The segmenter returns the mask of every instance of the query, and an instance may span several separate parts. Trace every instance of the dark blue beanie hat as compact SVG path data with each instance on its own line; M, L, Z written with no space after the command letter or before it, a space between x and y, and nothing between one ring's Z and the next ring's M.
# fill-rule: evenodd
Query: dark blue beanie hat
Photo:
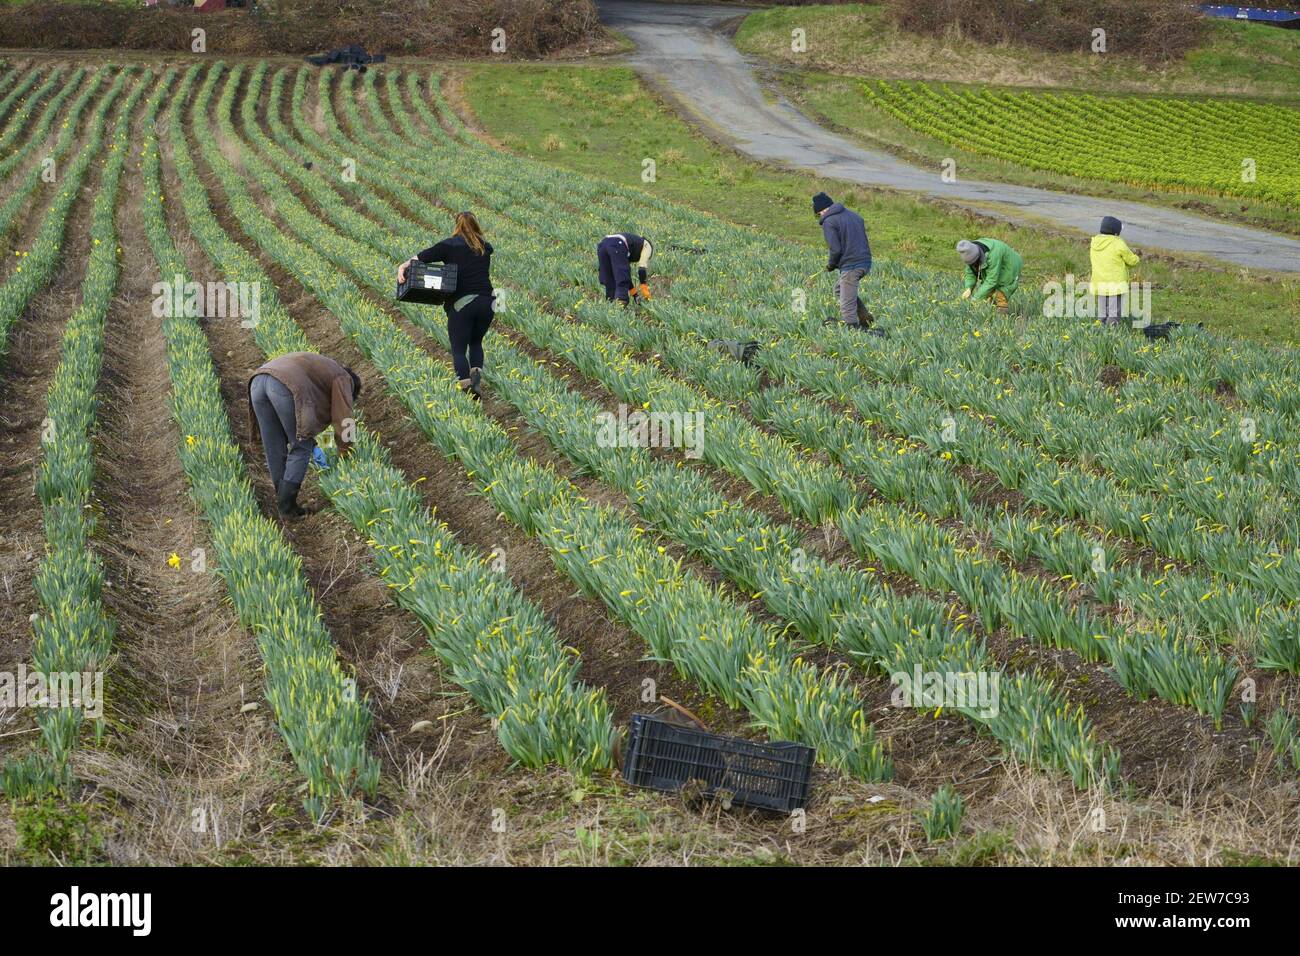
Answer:
M818 214L833 205L833 200L825 192L819 192L812 197L812 204L814 213Z
M1122 224L1120 220L1112 216L1104 216L1101 222L1100 233L1106 235L1113 235L1118 236L1122 228Z

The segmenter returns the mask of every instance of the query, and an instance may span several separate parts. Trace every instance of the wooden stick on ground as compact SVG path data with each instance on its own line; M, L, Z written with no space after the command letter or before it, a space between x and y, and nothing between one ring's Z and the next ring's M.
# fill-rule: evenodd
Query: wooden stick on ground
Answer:
M673 708L696 724L703 730L708 731L709 729L705 723L688 709L662 694L659 699L663 703Z

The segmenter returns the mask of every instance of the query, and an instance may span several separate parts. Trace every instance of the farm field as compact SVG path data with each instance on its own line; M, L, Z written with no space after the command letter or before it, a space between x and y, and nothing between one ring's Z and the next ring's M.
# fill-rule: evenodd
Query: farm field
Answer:
M515 155L475 136L448 102L441 68L398 63L360 75L259 60L144 66L39 57L0 70L0 488L1 670L104 671L105 712L0 710L0 860L9 863L521 863L1294 864L1300 760L1300 351L1190 329L1164 343L1043 315L1041 294L1026 289L1002 318L958 302L957 276L882 258L870 287L888 337L822 326L832 299L820 252L625 185ZM737 810L632 789L617 775L624 727L663 694L723 732L817 748L812 799L799 818ZM300 349L335 355L363 376L356 450L308 479L309 518L283 524L247 423L247 375L267 358ZM479 405L456 388L441 311L392 301L394 265L448 232L452 213L470 208L485 225L502 293ZM632 225L658 239L651 301L629 311L604 303L593 278L595 241ZM158 286L192 282L244 283L260 292L256 320L160 307ZM898 700L892 675L988 676L1000 690L995 708ZM692 446L652 448L602 439L603 416L631 410L702 423ZM762 347L746 366L709 343L752 339Z
M1300 179L1293 161L1295 144L1300 140L1300 112L1285 107L1239 101L1119 97L1045 92L972 90L918 83L890 83L881 81L864 86L865 98L912 128L952 145L1033 168L1142 187L1173 188L1220 195L1237 195L1295 208L1300 205Z
M1049 54L1027 48L988 46L954 36L941 39L905 35L883 23L878 7L851 5L770 8L749 14L737 29L736 45L772 66L773 84L809 115L862 142L939 169L945 160L955 162L957 175L1178 207L1295 235L1300 226L1288 182L1294 163L1271 163L1274 190L1266 189L1256 153L1267 153L1272 136L1283 135L1282 157L1290 154L1300 68L1300 40L1294 31L1225 21L1208 22L1206 43L1180 62L1156 67L1121 57ZM790 52L790 30L806 31L806 52ZM1194 145L1179 139L1199 128Z

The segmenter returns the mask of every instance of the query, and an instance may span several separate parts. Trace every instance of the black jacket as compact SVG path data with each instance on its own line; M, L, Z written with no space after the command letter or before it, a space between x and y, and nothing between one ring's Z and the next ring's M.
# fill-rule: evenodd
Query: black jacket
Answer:
M480 294L492 296L494 291L490 279L490 266L493 249L491 243L485 243L485 252L481 255L474 253L462 237L453 236L418 253L416 258L423 263L435 263L453 264L458 267L455 300L470 294ZM448 310L451 303L447 303Z
M647 240L643 237L632 233L622 233L628 245L628 256L629 262L635 263L640 260Z

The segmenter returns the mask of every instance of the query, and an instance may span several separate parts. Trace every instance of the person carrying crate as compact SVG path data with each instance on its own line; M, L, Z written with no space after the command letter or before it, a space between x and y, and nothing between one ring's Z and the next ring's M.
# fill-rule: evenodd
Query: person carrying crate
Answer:
M483 340L493 320L495 295L490 276L492 246L485 238L476 217L469 211L456 213L453 234L399 265L397 271L398 285L405 282L409 266L415 262L453 264L457 267L456 298L443 303L448 322L448 335L453 364L461 389L477 401L482 399L481 376L484 360Z
M987 299L995 305L999 314L1006 314L1010 311L1008 297L1017 291L1022 267L1022 257L1004 241L988 238L982 238L975 241L962 240L957 243L956 250L966 266L962 300L980 301Z
M600 281L604 287L607 301L617 300L626 305L639 294L643 301L651 300L651 291L648 285L648 267L654 250L650 239L631 233L606 235L597 246L598 270ZM631 264L636 263L638 283L635 287L631 280Z
M250 438L261 441L271 479L276 491L278 512L285 517L300 517L307 513L296 501L316 446L315 436L332 424L340 457L350 455L355 424L353 406L361 393L361 379L356 373L329 357L309 352L293 352L272 359L254 371L248 382Z

